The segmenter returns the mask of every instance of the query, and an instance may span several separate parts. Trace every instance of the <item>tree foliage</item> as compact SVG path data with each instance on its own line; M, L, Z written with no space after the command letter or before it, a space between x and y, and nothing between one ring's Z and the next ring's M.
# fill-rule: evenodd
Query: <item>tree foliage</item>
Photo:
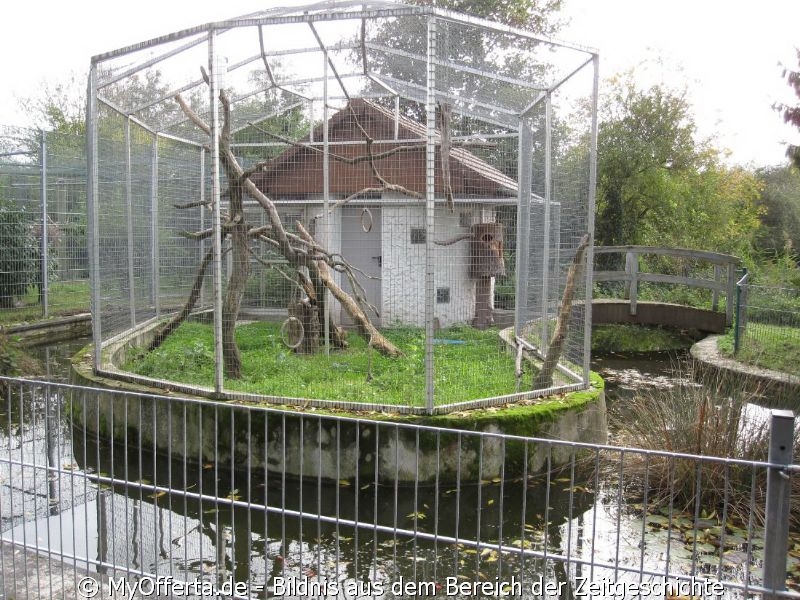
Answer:
M760 186L753 175L742 169L727 167L722 163L719 152L707 141L698 141L691 106L684 95L657 85L641 91L629 80L616 80L602 108L598 139L598 181L596 243L600 245L621 245L634 244L685 247L748 254L754 234L759 225L757 200Z
M0 198L0 308L12 308L16 300L26 294L29 288L37 282L40 264L40 254L37 243L26 220L24 211L8 200Z
M789 165L764 168L755 173L763 188L759 202L762 209L761 225L756 238L756 249L766 256L773 257L784 255L796 259L800 256L800 172Z
M561 22L555 17L561 8L562 0L496 0L489 2L485 0L411 0L410 4L425 5L434 5L438 7L501 22L516 27L526 28L544 35L553 35L561 26Z
M794 106L790 106L785 104L779 104L775 107L782 115L785 122L794 126L800 130L800 103ZM800 69L796 70L785 68L783 72L783 76L799 100L800 100ZM795 167L800 168L800 146L789 144L786 151L786 155ZM798 66L800 67L800 49L797 49Z

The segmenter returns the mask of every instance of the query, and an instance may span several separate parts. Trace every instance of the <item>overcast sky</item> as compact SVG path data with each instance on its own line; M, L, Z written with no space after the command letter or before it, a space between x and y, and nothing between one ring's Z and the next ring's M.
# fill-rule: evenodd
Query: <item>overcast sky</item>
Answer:
M718 146L730 149L732 162L758 166L783 162L784 141L800 142L800 134L785 125L771 107L775 101L793 101L789 88L781 78L781 63L797 67L795 48L800 46L800 0L769 0L757 3L734 0L672 0L666 3L644 0L563 0L568 24L557 37L600 49L602 78L636 67L647 84L663 81L677 89L687 88L703 136L716 135ZM90 56L198 24L253 12L288 2L243 0L207 1L141 0L131 3L89 1L75 2L31 0L5 3L0 11L4 25L0 41L0 124L29 124L18 110L17 99L37 94L41 82L64 80L72 72L82 75L88 68ZM659 58L664 67L654 67Z

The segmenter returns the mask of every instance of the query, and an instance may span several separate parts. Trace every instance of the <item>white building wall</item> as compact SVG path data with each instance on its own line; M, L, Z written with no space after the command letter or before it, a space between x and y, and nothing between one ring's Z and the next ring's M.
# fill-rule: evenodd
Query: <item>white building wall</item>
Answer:
M381 283L381 325L389 327L407 325L423 327L425 323L425 243L411 243L412 229L425 230L425 203L409 204L407 198L394 198L381 203L381 221L382 235L380 252L382 256ZM469 277L470 241L464 240L448 246L434 245L434 274L435 289L440 291L435 301L434 314L442 328L460 324L470 324L475 315L475 281ZM459 203L453 213L444 205L436 206L434 240L444 241L470 232L470 225L479 222L494 222L496 213L492 207ZM327 245L324 241L324 208L321 202L302 202L307 222L317 216L313 227L316 239L334 253L342 252L341 208L329 212L330 239ZM334 299L331 305L331 317L338 323L342 323L342 308ZM284 204L280 210L291 210L299 205ZM341 274L335 274L336 281L341 285ZM445 297L449 291L449 301Z
M412 229L425 229L425 205L398 205L384 204L383 209L383 274L382 281L384 326L401 325L424 326L425 310L425 243L412 243ZM434 245L434 281L437 292L434 314L443 328L459 324L469 324L474 317L475 303L475 281L469 277L470 244L467 239L447 246ZM453 213L445 206L437 206L435 213L435 227L434 240L444 241L469 232L471 223L494 221L494 211L486 208L458 205ZM465 211L470 215L461 217Z

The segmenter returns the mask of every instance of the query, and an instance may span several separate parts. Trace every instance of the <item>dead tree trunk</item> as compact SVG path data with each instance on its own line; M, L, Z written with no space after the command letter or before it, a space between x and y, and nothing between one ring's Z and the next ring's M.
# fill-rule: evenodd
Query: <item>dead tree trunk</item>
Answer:
M378 332L357 302L339 287L330 273L329 264L351 276L351 267L317 244L315 240L303 230L304 238L290 234L283 225L274 204L250 179L255 167L246 171L241 167L230 146L230 102L224 90L219 93L225 117L220 137L220 159L228 180L229 213L223 225L223 237L231 236L232 267L223 304L222 331L225 375L231 378L241 378L241 361L234 333L249 272L249 259L248 240L260 239L278 250L298 274L308 270L317 299L324 299L324 289L328 288L358 325L359 333L379 351L388 356L400 356L402 352ZM266 227L252 227L246 222L242 202L244 194L251 196L267 213L270 225ZM179 94L175 99L187 117L209 136L211 129L191 108ZM344 333L334 325L332 336L335 345L344 345ZM206 231L187 235L196 239L208 237L212 232ZM319 338L312 321L309 321L309 333ZM386 188L392 185L379 177ZM368 158L373 162L374 158L370 151ZM317 301L317 311L323 306Z
M569 321L578 275L583 264L583 259L590 237L588 233L583 236L577 249L572 263L569 268L564 291L554 333L546 352L542 368L533 384L534 390L553 386L553 374L563 351L564 344L569 330ZM541 318L547 318L546 314Z
M156 334L148 348L148 352L152 351L158 348L168 336L184 322L194 308L201 292L203 282L208 265L213 257L213 248L207 251L196 274L194 283L191 290L188 298L182 310L161 329Z

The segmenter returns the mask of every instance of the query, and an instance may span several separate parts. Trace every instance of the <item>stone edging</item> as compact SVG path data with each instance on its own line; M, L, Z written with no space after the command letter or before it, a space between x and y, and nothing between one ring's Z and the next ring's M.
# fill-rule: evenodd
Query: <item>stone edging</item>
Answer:
M754 387L759 387L771 393L792 396L796 398L800 397L800 378L786 373L746 364L724 356L720 352L717 345L720 335L711 335L696 343L690 348L691 357L707 369L739 377L742 384Z

